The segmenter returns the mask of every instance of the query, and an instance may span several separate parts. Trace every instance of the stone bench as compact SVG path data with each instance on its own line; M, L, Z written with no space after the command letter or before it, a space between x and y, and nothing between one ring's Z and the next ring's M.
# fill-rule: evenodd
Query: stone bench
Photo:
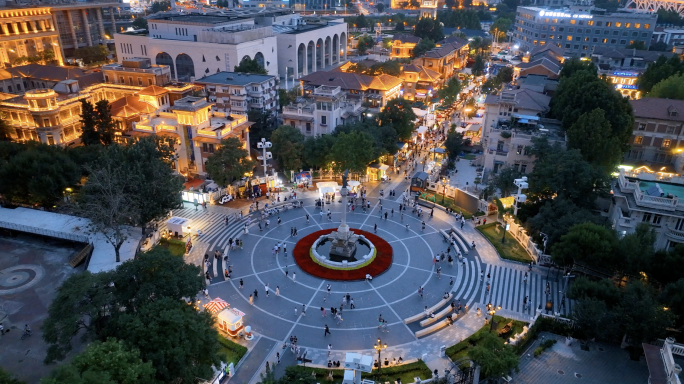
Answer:
M453 239L464 254L468 254L470 249L469 245L465 242L457 235L457 231L455 227L452 227L451 238Z
M438 303L433 306L428 308L428 312L433 312L437 310L445 305L452 299L453 295L450 292L448 298L444 299L441 299ZM421 313L415 315L408 318L404 319L405 324L407 324L420 320L425 317L425 313L421 311Z
M471 245L467 241L466 239L457 227L452 226L453 233L459 238L460 238L467 248L468 249L472 249Z
M437 331L445 327L449 324L447 320L445 319L438 322L430 327L422 329L416 332L415 331L415 336L418 338L425 336L429 334Z
M421 327L424 327L430 324L439 320L439 319L448 315L451 310L451 305L446 305L448 306L434 316L436 317L430 318L428 316L428 318L420 322Z

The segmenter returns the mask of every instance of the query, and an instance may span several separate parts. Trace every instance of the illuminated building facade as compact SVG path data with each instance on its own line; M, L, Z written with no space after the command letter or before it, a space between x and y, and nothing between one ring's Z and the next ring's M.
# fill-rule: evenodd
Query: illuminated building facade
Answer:
M450 78L461 69L465 68L469 51L468 41L459 37L451 36L437 43L437 47L425 53L421 56L416 58L411 62L415 65L419 65L439 73L444 81Z
M58 64L63 65L63 59L58 32L53 21L53 16L49 7L41 7L37 8L15 9L6 9L0 10L0 62L3 68L17 63L18 59L24 57L35 57L40 56L42 52L50 50L54 52L54 57Z
M566 56L589 57L594 50L600 47L623 48L632 43L640 41L649 47L658 16L653 14L619 12L609 13L599 9L588 6L573 6L565 9L550 9L535 7L518 7L513 32L513 42L521 52L532 51L535 47L550 44L563 49Z
M398 34L393 36L392 41L392 48L389 56L393 59L409 58L413 58L413 50L418 43L420 42L421 38L413 35L407 34Z

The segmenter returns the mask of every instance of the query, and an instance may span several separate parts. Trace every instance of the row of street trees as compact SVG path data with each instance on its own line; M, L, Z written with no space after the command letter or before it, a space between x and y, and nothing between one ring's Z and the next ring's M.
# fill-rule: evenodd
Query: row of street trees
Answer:
M397 142L410 140L413 129L413 122L416 118L409 101L401 99L390 100L377 118L337 127L332 134L307 138L296 128L288 125L284 125L275 130L269 139L273 144L274 157L281 169L297 171L302 168L311 167L322 169L331 169L336 172L341 172L348 168L351 172L364 173L368 164L381 156L388 154L394 154L397 150Z

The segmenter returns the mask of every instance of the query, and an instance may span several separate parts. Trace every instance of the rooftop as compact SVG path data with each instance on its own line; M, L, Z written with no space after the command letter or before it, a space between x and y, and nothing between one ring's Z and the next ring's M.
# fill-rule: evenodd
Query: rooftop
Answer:
M318 71L303 77L299 80L315 85L339 86L344 90L357 90L364 91L368 89L381 90L387 91L401 84L402 80L396 77L384 74L373 76L353 73L339 72L330 72Z
M200 84L211 84L234 85L243 86L252 83L261 83L275 79L275 76L240 73L223 71L210 76L209 76L196 80L195 83Z
M650 98L646 97L638 100L631 100L629 101L633 109L634 116L637 118L646 118L684 122L684 100L665 99L657 98Z
M484 103L485 105L490 104L511 103L516 104L518 108L542 112L547 111L551 98L552 97L527 89L517 89L515 90L507 90L498 95L487 95Z
M661 56L665 56L668 58L675 56L675 53L671 52L650 51L625 48L613 48L600 46L596 46L592 54L593 57L599 57L597 56L612 58L616 59L631 58L639 60L643 60L649 62L654 62Z

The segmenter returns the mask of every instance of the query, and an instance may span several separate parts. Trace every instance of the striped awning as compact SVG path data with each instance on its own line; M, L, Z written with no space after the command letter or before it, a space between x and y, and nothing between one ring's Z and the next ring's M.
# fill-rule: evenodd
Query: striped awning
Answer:
M204 305L205 310L209 311L214 314L215 314L221 311L229 306L229 303L226 302L220 298L217 297L208 303Z

